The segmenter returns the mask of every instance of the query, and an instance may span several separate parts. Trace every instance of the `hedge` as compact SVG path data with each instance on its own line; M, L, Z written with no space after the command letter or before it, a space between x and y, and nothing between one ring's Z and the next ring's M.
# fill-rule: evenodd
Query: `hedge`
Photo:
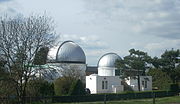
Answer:
M152 98L155 93L155 95L156 99L158 97L165 97L177 95L179 92L175 91L177 92L171 91L157 91L155 92L150 91L146 92L131 92L127 93L111 94L98 94L86 95L70 96L60 96L44 97L26 97L26 101L29 103L34 102L40 102L38 101L42 102L57 103L62 103L79 102L89 102L104 101L105 98L107 102L108 101L117 100L122 100L137 99ZM0 98L0 102L12 100L14 99L10 98L12 99L5 98Z
M164 97L173 96L177 94L178 94L178 92L168 91L157 91L155 92L133 92L129 93L117 94L96 94L81 96L55 96L52 98L52 102L55 103L60 103L60 102L64 103L69 102L67 103L72 102L91 102L100 101L104 101L104 100L106 97L106 101L119 100L137 99L152 98L154 93L155 95L155 97Z

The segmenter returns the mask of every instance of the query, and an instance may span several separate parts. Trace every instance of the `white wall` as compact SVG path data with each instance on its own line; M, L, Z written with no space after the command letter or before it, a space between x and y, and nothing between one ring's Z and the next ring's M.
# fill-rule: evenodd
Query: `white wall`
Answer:
M97 92L97 77L95 76L86 76L86 88L90 88L89 89L91 92L91 94L96 94Z
M143 91L151 91L152 89L152 76L140 76L140 90ZM129 76L126 80L126 83L130 86L131 86L134 91L138 91L138 81L137 77L138 79L137 75L135 78L130 78ZM146 84L145 83L147 83L147 87Z
M133 78L128 77L128 79L126 79L126 83L135 91L138 91L138 80ZM137 78L137 77L136 76L136 78Z
M152 89L152 76L140 76L140 79L141 91L151 91ZM145 84L145 83L147 83L147 87ZM144 81L144 85L142 82Z
M124 86L122 85L112 85L112 92L114 93L118 93L124 91Z
M89 88L92 94L99 93L115 93L120 92L124 90L123 87L123 85L121 85L121 79L117 76L86 76L86 88ZM104 90L102 87L102 83L104 80ZM107 80L107 88L106 90L106 85L105 83Z

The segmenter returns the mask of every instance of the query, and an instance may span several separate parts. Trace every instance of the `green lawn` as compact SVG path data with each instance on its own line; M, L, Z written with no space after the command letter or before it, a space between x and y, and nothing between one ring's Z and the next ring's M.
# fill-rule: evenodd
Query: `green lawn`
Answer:
M129 100L115 101L107 101L106 104L153 104L153 100L151 99L142 99L138 100ZM156 98L156 103L154 104L180 104L180 96L173 96L175 97L170 97L160 98ZM55 104L104 104L104 102L82 102L80 103L52 103Z

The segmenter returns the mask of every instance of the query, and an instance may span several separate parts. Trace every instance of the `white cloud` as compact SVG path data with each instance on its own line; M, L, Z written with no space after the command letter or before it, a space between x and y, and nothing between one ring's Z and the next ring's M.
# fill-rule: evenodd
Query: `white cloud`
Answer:
M136 49L141 50L148 53L149 55L153 57L155 56L159 56L163 53L164 53L165 50L169 50L173 48L174 49L179 49L180 43L180 39L164 39L157 41L152 41L154 40L144 43L146 42L136 41L135 41L129 44L133 47L132 48Z
M82 36L71 34L73 35L67 34L62 34L61 38L63 41L70 40L71 40L77 43L83 47L84 48L88 50L95 50L104 49L108 48L108 47L107 43L106 43L99 39L100 38L94 35L88 36Z
M166 40L159 42L153 43L149 43L144 46L144 49L148 51L148 53L152 54L154 56L160 56L164 51L168 49L169 50L173 48L175 49L179 49L180 43L180 39L175 39L177 40Z
M108 27L110 23L114 27L118 27L116 31L123 32L129 32L132 34L147 35L151 35L172 39L180 38L180 19L179 21L180 15L180 9L179 4L180 6L180 1L178 0L148 0L150 1L144 0L97 0L85 0L86 7L89 12L89 13L94 14L95 19L92 21L95 21L99 23L102 23L99 21L106 22ZM125 31L119 31L121 30L127 30Z
M5 16L6 15L10 16L14 16L18 14L18 11L17 13L19 6L19 4L13 0L0 0L0 16Z
M70 0L65 1L61 0L50 1L48 0L33 0L29 1L23 0L3 0L3 2L0 2L0 15L4 11L9 11L10 14L14 12L21 12L27 15L33 12L37 13L39 12L41 13L45 11L53 17L58 26L57 31L62 33L61 37L61 41L70 40L74 41L82 47L87 57L88 64L96 64L99 58L104 54L108 52L114 52L118 54L123 57L129 54L128 50L132 48L138 49L149 53L154 55L158 55L166 49L173 48L179 48L180 44L179 42L180 36L180 0L76 0L78 1ZM4 1L8 1L4 6ZM21 4L16 6L17 2ZM19 6L22 9L18 9Z

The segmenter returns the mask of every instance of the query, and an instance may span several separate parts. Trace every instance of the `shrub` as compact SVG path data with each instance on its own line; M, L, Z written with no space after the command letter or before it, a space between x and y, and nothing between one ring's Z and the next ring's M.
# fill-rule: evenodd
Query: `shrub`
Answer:
M69 90L71 86L73 80L69 77L61 77L57 79L54 81L54 87L55 95L57 96L68 95Z
M27 95L30 96L53 96L54 94L54 87L53 83L49 83L49 82L42 79L37 79L33 80L30 80L27 85Z
M170 87L170 91L179 91L179 85L177 84L171 84Z
M77 80L73 82L69 91L69 95L85 95L86 93L85 88L81 80Z
M169 90L169 87L172 82L171 78L167 75L168 74L164 72L160 69L150 69L148 73L146 74L152 76L152 85L155 89L155 87L159 89L157 90Z

